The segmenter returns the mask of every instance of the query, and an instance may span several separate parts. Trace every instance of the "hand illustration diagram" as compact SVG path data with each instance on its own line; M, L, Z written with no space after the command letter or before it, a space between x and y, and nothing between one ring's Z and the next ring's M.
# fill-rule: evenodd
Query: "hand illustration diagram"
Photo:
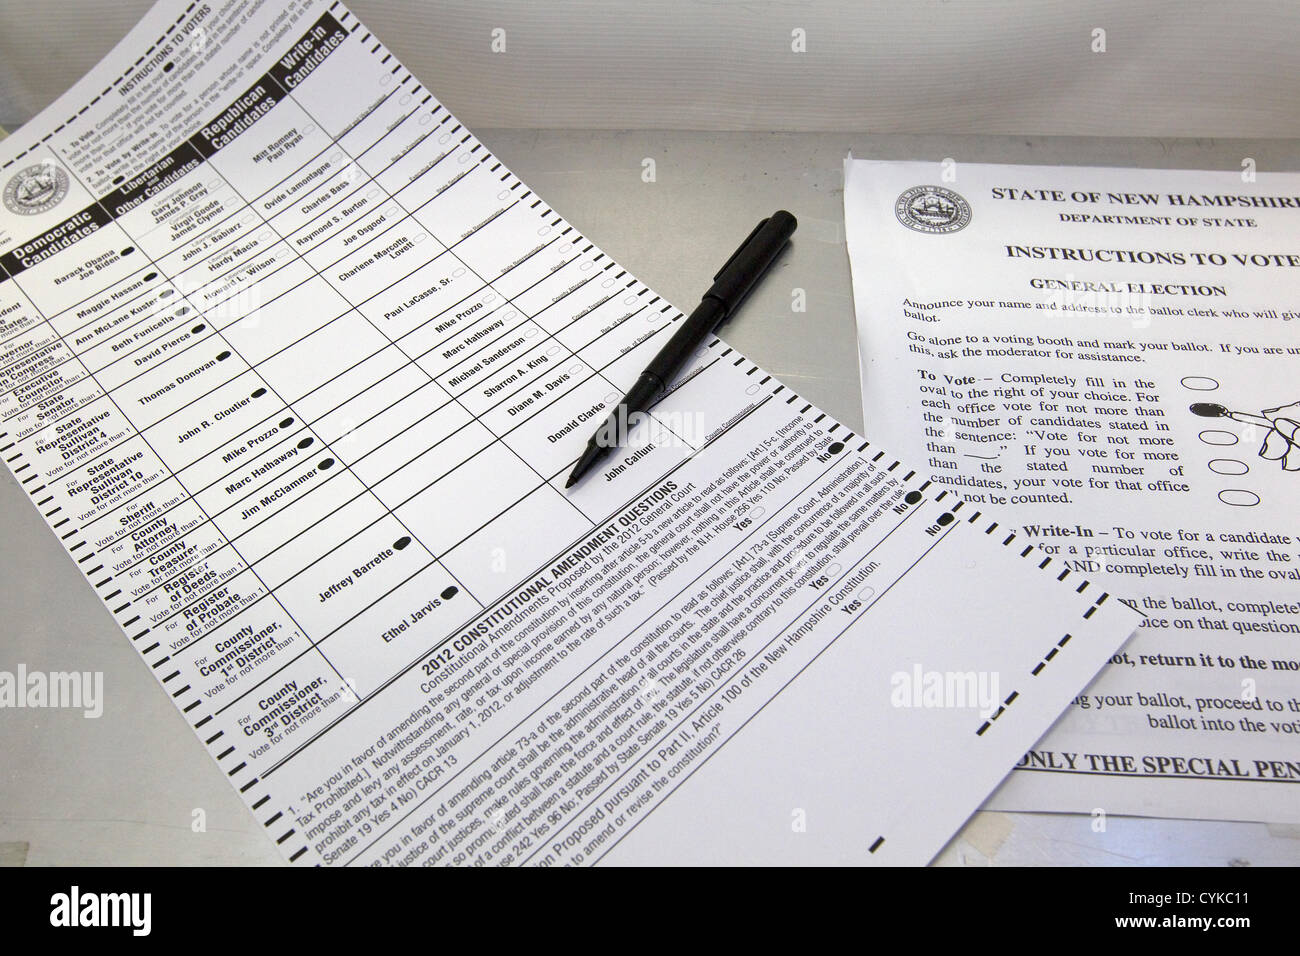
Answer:
M1194 414L1204 417L1222 417L1249 424L1257 425L1266 429L1265 437L1258 455L1267 460L1280 461L1285 471L1300 471L1300 401L1262 411L1261 415L1232 411L1221 405L1210 403L1196 403L1189 407Z
M1282 461L1283 470L1300 472L1300 401L1287 405L1263 410L1263 414L1272 422L1272 427L1266 435L1259 455L1265 459Z

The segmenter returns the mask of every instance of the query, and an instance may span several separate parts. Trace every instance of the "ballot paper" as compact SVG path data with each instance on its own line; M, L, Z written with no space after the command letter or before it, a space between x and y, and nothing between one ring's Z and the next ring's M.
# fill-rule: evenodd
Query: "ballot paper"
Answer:
M1029 751L989 807L1300 822L1300 555L1297 504L1300 499L1300 337L1300 174L1257 172L1252 159L1222 172L854 161L846 163L846 224L858 325L864 408L880 439L906 452L925 478L981 508L994 507L1034 552L1078 573L1098 575L1144 616L1140 630L1046 737Z
M1037 553L1026 538L845 428L717 339L709 340L647 420L627 421L621 453L567 494L561 485L580 448L683 316L592 245L496 159L340 3L163 3L75 89L3 144L0 255L0 447L11 472L227 777L290 862L353 865L830 862L926 863L1136 627L1136 616L1091 579Z

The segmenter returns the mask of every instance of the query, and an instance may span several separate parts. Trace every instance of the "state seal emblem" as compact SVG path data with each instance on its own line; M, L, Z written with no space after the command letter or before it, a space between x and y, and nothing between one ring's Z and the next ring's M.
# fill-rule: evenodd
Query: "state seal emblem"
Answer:
M973 214L970 205L961 195L950 189L939 186L917 186L904 191L897 199L895 205L896 216L903 225L915 231L934 234L945 234L957 232L969 224Z
M37 215L48 211L58 204L67 194L69 187L68 173L56 163L47 162L22 169L9 179L3 190L3 204L11 212L21 215Z

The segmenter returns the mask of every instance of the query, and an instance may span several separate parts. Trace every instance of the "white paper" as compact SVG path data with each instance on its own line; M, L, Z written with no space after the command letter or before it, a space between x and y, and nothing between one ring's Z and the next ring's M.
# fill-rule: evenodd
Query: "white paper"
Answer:
M1097 586L1026 557L1024 542L835 423L719 341L710 341L622 454L567 495L561 485L588 436L682 316L602 254L508 171L337 2L214 6L162 3L98 69L0 150L7 199L0 238L3 456L166 691L291 862L349 864L832 862L927 862L1134 627L1134 616Z
M1069 568L1097 574L1145 615L1137 636L1022 762L989 807L1299 822L1300 646L1300 554L1296 504L1300 497L1300 390L1296 376L1300 311L1300 174L1256 173L1252 161L1224 172L847 161L846 224L858 325L865 414L871 430L921 463L926 476L982 507L998 506L1027 541Z

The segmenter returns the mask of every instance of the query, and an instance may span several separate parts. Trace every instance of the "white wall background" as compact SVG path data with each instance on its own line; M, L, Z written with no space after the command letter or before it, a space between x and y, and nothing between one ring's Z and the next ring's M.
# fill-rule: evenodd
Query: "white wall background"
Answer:
M352 0L354 12L467 124L477 127L521 127L833 130L1163 136L1290 137L1300 135L1300 3L1295 0L670 0ZM12 126L39 110L81 76L134 24L150 0L0 0L0 122ZM807 53L791 52L792 30L805 30ZM1092 52L1093 29L1106 30L1106 53ZM493 29L505 30L506 52L491 52Z

